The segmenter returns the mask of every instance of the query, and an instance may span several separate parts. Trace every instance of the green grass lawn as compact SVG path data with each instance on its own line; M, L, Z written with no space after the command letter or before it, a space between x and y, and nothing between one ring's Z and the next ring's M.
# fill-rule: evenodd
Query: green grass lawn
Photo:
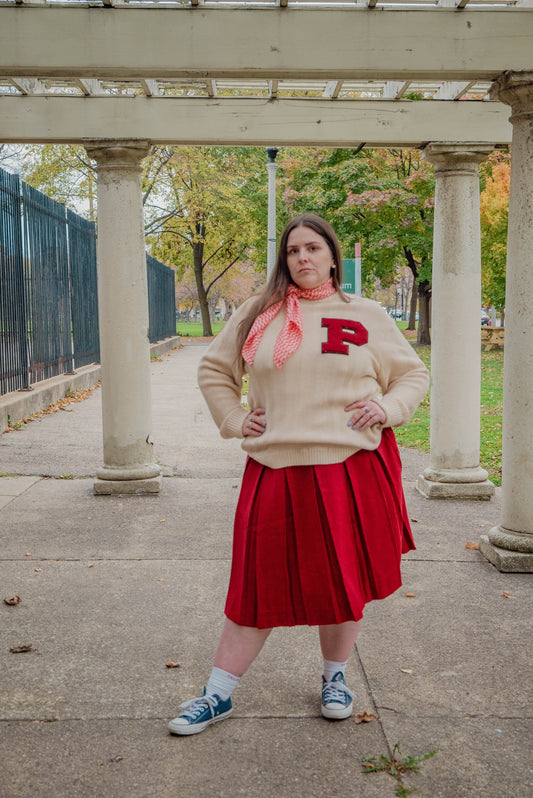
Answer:
M502 471L501 459L502 453L503 372L503 352L499 351L482 352L480 450L480 465L489 472L489 477L495 485L501 485ZM399 445L430 451L430 398L428 393L409 424L395 430L397 440ZM430 368L430 347L418 347L417 352L428 368Z
M180 321L176 321L176 331L178 335L185 337L203 337L203 326L201 321L190 322ZM224 321L212 323L212 328L213 334L220 332L224 325Z

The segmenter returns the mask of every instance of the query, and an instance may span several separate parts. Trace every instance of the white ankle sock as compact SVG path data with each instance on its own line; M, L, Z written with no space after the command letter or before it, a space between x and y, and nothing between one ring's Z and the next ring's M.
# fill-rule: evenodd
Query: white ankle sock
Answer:
M238 685L240 681L240 677L238 677L217 667L213 667L210 677L206 686L206 695L217 695L224 700L227 700L231 695L233 691Z
M323 662L323 674L326 682L330 681L336 673L340 672L344 675L347 664L347 662L341 662L331 661L324 659Z

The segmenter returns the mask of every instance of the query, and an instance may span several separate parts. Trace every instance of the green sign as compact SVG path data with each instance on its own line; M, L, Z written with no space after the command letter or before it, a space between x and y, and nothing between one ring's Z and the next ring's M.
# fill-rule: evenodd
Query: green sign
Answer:
M345 293L355 294L355 259L343 259L342 263L343 279L341 287Z
M343 273L343 279L341 287L344 292L348 294L361 295L361 258L355 258L353 259L343 259L342 263Z

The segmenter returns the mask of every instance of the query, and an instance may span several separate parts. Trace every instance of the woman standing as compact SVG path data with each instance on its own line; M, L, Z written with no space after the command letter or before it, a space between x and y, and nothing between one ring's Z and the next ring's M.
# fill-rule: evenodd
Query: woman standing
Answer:
M199 385L223 438L239 437L248 456L235 518L232 567L225 611L225 624L215 656L212 673L202 695L182 705L183 712L169 723L170 732L181 735L195 734L232 714L231 694L263 646L274 626L317 625L324 664L321 695L321 714L328 719L345 719L353 712L353 694L345 684L344 671L359 630L365 603L391 595L401 584L400 555L414 548L402 489L400 456L391 427L407 423L428 388L428 371L393 322L375 301L343 295L340 247L331 225L312 213L291 220L282 235L275 269L263 293L244 302L209 348L199 366ZM248 412L241 404L242 375L249 373Z

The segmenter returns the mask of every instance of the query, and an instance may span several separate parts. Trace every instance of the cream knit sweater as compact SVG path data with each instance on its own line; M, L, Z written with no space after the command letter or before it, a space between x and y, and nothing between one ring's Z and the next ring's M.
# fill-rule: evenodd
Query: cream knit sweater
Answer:
M414 350L399 331L395 323L376 302L352 296L348 304L336 293L322 300L300 300L303 314L303 342L278 371L273 362L274 343L286 317L284 307L266 329L249 372L248 403L251 409L261 407L266 409L266 430L261 437L244 436L242 447L254 460L272 468L341 462L360 449L374 450L380 444L382 426L399 426L409 420L428 389L428 372ZM243 438L242 425L248 412L241 403L242 376L246 365L236 348L235 336L238 325L253 300L243 303L212 343L200 363L198 375L199 386L222 436ZM343 409L356 400L375 400L386 412L386 421L362 432L346 426L350 415Z

